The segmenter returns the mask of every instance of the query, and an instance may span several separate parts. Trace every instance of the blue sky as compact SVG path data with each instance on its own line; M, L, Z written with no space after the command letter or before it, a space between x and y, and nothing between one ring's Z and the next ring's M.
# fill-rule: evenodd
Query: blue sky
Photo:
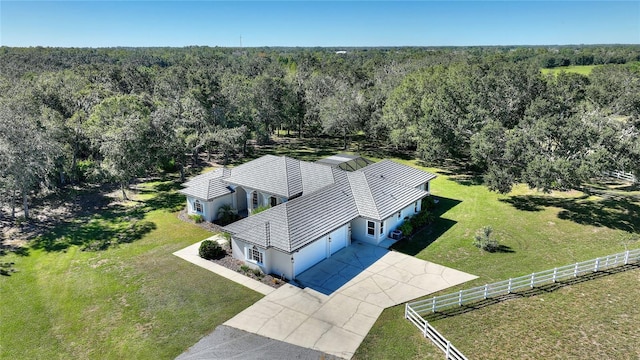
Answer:
M14 1L0 0L0 45L15 46L109 47L114 46L239 46L241 37L243 46L433 46L502 45L604 44L611 43L640 44L640 1L367 1L180 1Z

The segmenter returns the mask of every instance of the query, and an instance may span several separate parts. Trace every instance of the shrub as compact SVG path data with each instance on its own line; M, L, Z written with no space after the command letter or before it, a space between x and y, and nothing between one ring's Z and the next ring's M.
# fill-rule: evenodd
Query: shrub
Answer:
M492 235L493 231L491 226L484 226L476 232L474 238L473 245L485 251L489 252L493 252L497 251L499 247L499 243Z
M204 217L202 215L198 214L193 214L188 217L196 223L202 223L204 221Z
M264 275L261 270L257 268L254 268L250 271L254 274L253 275L260 279L264 276Z
M253 208L252 215L253 215L257 214L270 208L270 206L266 205L264 206L260 206L254 209Z
M236 209L234 209L231 205L227 204L225 204L219 208L217 215L218 215L218 223L221 225L227 225L239 219L239 216Z
M398 227L398 230L402 231L403 236L410 236L413 232L413 227L410 220L408 221L406 221Z
M422 210L430 210L434 208L435 208L435 200L430 196L426 196L422 201Z
M218 259L224 256L225 252L223 248L216 242L211 240L204 240L201 244L199 250L199 255L203 258L209 260L214 259Z
M252 269L248 266L244 264L240 266L240 271L244 273L246 273Z

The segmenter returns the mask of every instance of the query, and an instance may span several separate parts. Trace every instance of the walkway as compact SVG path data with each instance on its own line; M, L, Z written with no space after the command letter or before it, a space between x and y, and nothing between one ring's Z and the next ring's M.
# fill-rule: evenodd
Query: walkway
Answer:
M303 289L287 284L274 291L270 291L266 296L228 321L224 325L273 339L347 359L351 358L381 313L385 309L476 278L472 275L396 252L360 243L354 243L300 275L298 280L308 287Z

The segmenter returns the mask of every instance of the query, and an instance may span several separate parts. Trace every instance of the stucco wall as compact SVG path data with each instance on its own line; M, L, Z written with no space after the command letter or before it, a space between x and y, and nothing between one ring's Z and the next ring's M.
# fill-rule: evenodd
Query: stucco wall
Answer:
M374 236L369 236L367 233L367 220L360 217L355 219L351 222L351 226L352 238L354 240L376 245L378 244L377 229Z
M269 272L279 277L282 273L288 279L292 279L292 268L291 255L287 254L271 248L267 250L268 255L269 259Z
M229 194L221 197L208 202L207 201L199 200L202 205L203 212L199 213L194 210L194 203L196 199L191 197L187 197L187 213L190 215L198 214L203 216L206 221L211 222L217 219L217 215L218 209L222 206L226 204L233 205L233 194Z
M232 237L232 251L233 257L242 261L248 266L252 268L257 268L266 274L270 273L269 264L270 259L268 251L261 249L264 253L264 260L263 264L259 264L251 261L248 261L246 257L246 249L249 247L253 247L253 244L249 244L237 239Z

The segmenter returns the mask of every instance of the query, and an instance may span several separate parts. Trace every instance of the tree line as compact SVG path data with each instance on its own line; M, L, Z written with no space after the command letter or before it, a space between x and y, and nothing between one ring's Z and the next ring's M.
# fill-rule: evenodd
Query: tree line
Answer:
M203 152L220 151L227 161L246 150L249 139L266 145L277 130L301 137L333 136L341 138L345 149L352 135L364 136L369 143L412 151L425 162L436 163L449 159L461 160L484 174L488 187L504 193L519 181L544 190L572 188L603 171L623 169L640 175L640 46L609 46L599 47L533 48L410 48L348 49L346 54L325 48L297 49L288 48L240 49L199 47L179 48L116 48L106 49L0 48L0 170L0 200L14 212L20 201L27 218L29 197L45 189L54 189L70 183L105 181L119 183L124 197L130 180L162 168L176 168L184 179L184 172ZM606 65L596 67L590 76L566 73L543 75L539 68L551 56L582 56Z

